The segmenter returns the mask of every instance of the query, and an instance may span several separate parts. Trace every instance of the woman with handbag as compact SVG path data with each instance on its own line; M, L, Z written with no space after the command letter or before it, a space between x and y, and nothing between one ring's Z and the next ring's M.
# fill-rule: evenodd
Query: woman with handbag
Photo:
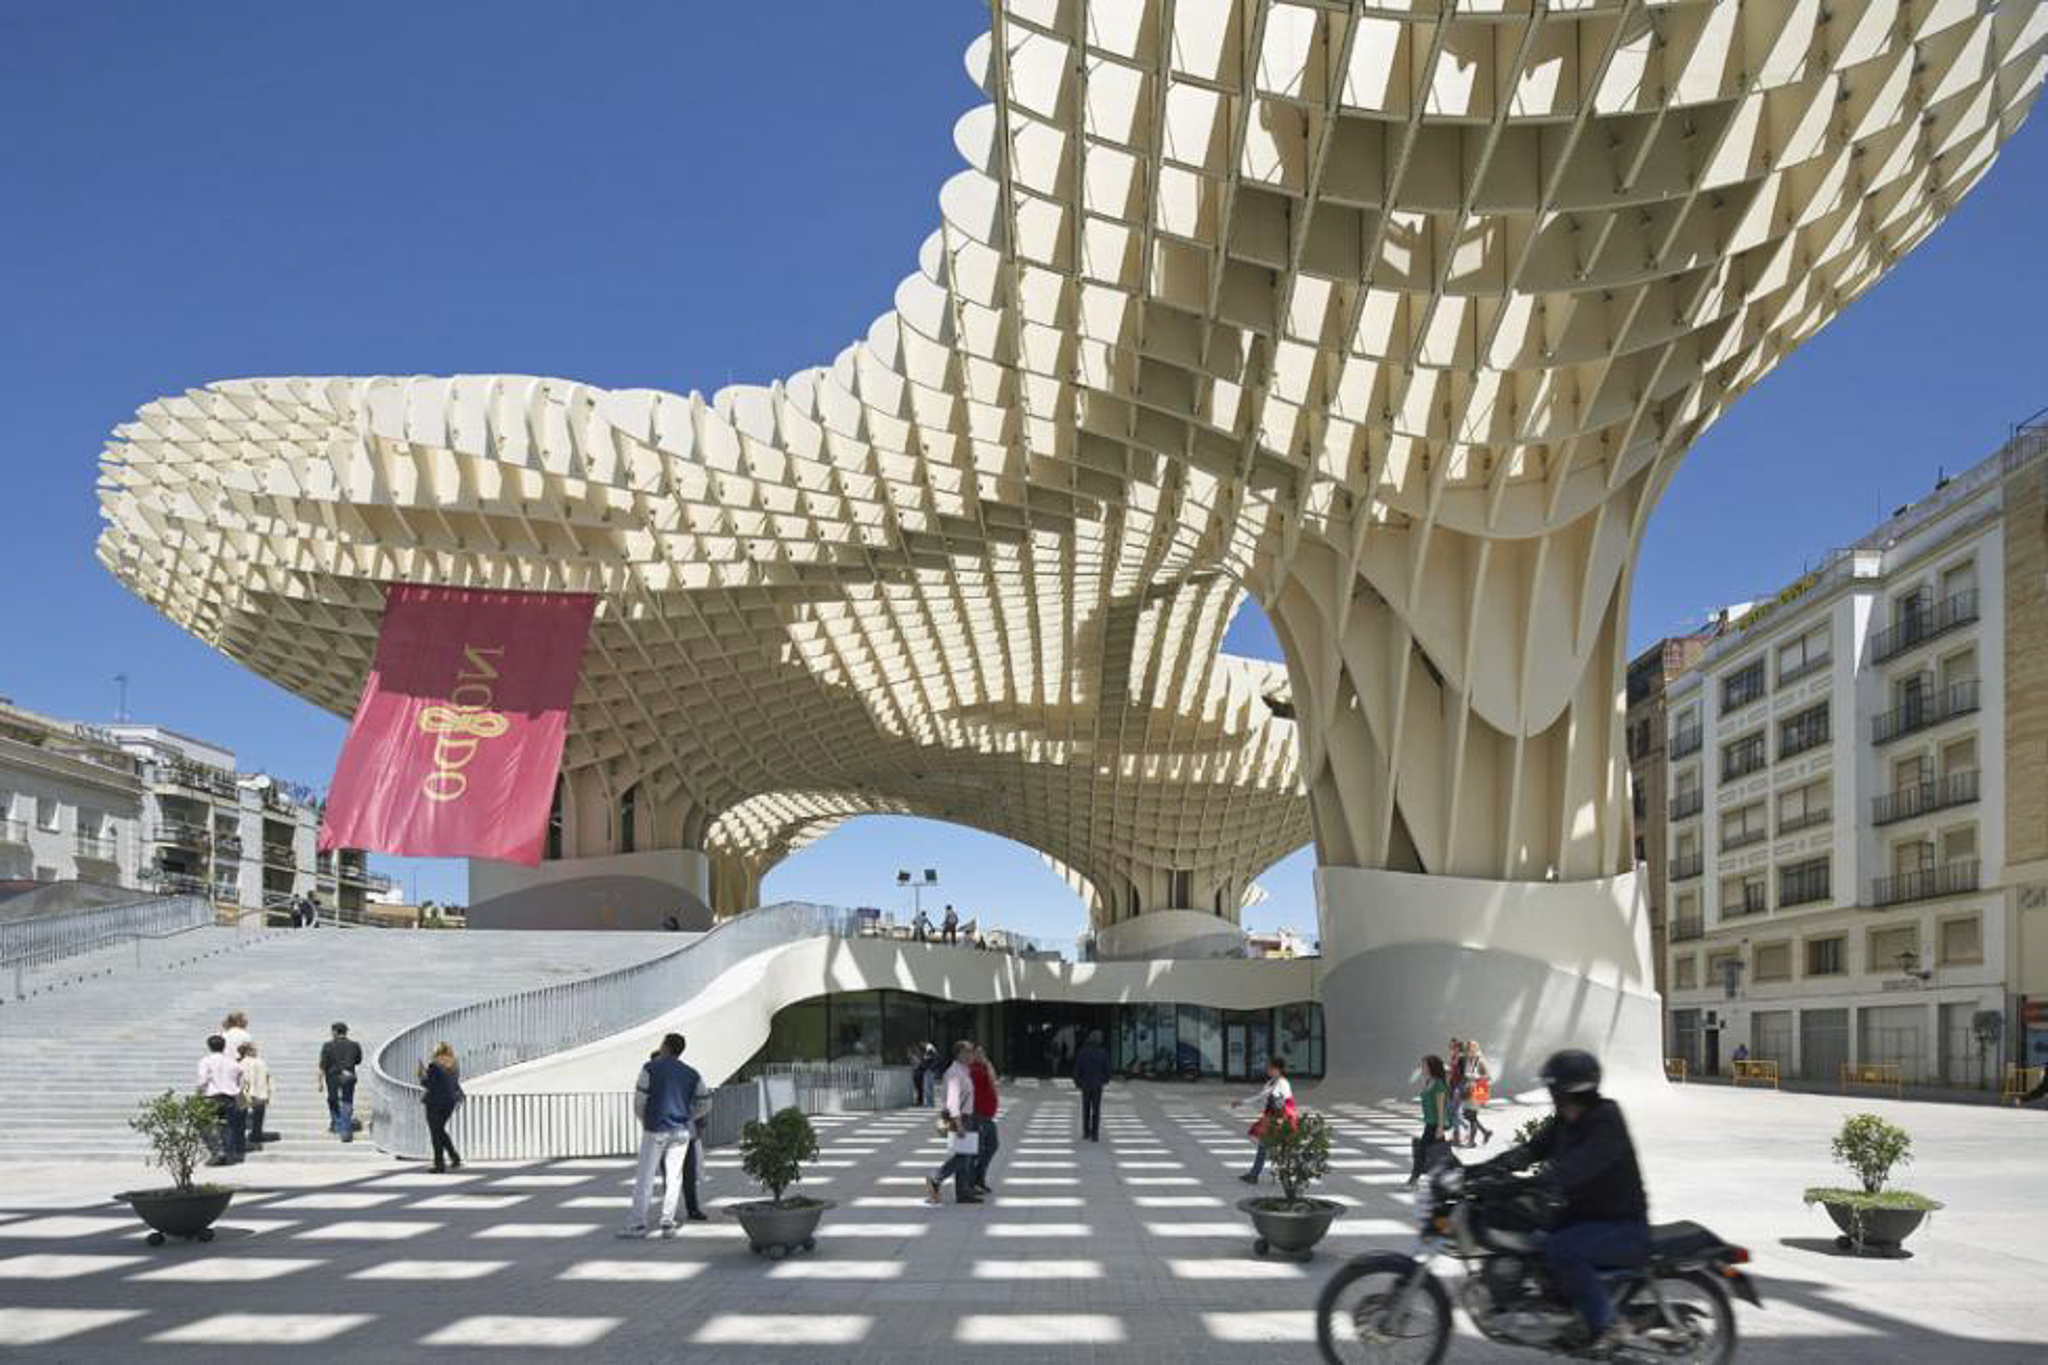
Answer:
M1240 1103L1256 1106L1261 1112L1248 1131L1257 1145L1250 1170L1239 1177L1246 1184L1257 1184L1268 1158L1267 1140L1275 1124L1295 1122L1298 1113L1290 1082L1286 1078L1284 1064L1279 1057L1270 1057L1266 1064L1266 1081L1260 1092Z
M953 1050L954 1061L941 1078L942 1091L939 1129L946 1139L948 1157L935 1173L927 1178L927 1204L936 1205L943 1203L941 1191L947 1178L955 1180L955 1204L980 1204L982 1199L971 1191L970 1182L979 1149L979 1136L974 1117L974 1088L971 1066L974 1044L963 1040L956 1043Z
M1450 1122L1450 1105L1447 1067L1442 1057L1432 1054L1422 1059L1426 1082L1420 1097L1423 1131L1412 1143L1412 1169L1406 1186L1413 1188L1418 1182Z
M433 1170L437 1173L461 1169L462 1162L447 1132L447 1125L464 1097L459 1081L457 1059L451 1046L444 1041L438 1045L421 1074L425 1112L433 1153Z
M1466 1044L1466 1085L1462 1115L1467 1132L1467 1147L1476 1147L1491 1139L1491 1130L1485 1127L1480 1119L1480 1113L1490 1100L1491 1077L1479 1044L1469 1039Z

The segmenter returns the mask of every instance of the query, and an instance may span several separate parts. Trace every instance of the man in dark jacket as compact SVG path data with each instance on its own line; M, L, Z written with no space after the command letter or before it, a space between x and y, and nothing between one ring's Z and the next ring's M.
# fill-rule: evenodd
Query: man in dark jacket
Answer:
M1102 1096L1111 1074L1111 1065L1100 1030L1093 1030L1075 1056L1073 1074L1074 1081L1081 1094L1083 1136L1085 1140L1099 1141Z
M352 1142L354 1131L353 1102L357 1078L356 1072L362 1061L362 1049L348 1034L348 1025L342 1021L331 1025L331 1039L323 1045L318 1059L319 1083L325 1092L331 1128L343 1142Z
M679 1195L689 1221L706 1221L698 1202L698 1146L692 1112L703 1084L699 1072L680 1059L687 1042L680 1033L669 1033L642 1069L636 1085L634 1109L643 1129L634 1189L632 1217L620 1237L643 1237L648 1234L653 1181L658 1168L664 1180L660 1232L664 1238L677 1235L676 1213Z
M1599 1270L1643 1265L1650 1254L1647 1204L1636 1154L1619 1106L1599 1093L1601 1065L1589 1052L1568 1050L1553 1055L1541 1074L1557 1110L1529 1142L1475 1168L1475 1173L1515 1171L1542 1162L1538 1182L1555 1190L1565 1202L1562 1217L1544 1239L1543 1254L1557 1287L1582 1316L1594 1354L1611 1349L1617 1337L1612 1300L1599 1279Z

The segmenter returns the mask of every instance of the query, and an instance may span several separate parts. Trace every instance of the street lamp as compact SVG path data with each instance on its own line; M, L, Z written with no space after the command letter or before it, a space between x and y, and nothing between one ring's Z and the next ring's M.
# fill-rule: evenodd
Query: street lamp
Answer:
M924 868L921 880L914 878L910 870L898 870L896 880L899 887L909 887L913 897L913 917L922 913L921 902L921 894L924 889L933 888L939 886L939 875L935 868Z

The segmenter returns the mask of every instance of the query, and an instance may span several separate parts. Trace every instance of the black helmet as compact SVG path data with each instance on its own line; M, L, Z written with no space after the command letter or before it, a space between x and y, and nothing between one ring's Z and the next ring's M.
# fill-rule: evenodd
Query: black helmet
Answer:
M1579 1049L1566 1049L1553 1054L1542 1067L1541 1078L1555 1102L1569 1095L1588 1096L1596 1094L1603 1078L1599 1060L1592 1053Z

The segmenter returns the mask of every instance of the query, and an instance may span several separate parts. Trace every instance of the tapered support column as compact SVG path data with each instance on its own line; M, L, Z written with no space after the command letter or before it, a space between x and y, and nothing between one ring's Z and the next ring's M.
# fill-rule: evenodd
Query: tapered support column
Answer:
M1326 866L1316 872L1323 966L1321 982L1329 1076L1392 1094L1405 1093L1424 1054L1444 1054L1449 1038L1476 1039L1489 1056L1500 1093L1513 1095L1535 1086L1543 1059L1561 1047L1585 1047L1600 1056L1616 1090L1662 1085L1658 999L1652 982L1648 909L1634 873L1596 880L1558 883L1493 881Z

